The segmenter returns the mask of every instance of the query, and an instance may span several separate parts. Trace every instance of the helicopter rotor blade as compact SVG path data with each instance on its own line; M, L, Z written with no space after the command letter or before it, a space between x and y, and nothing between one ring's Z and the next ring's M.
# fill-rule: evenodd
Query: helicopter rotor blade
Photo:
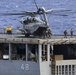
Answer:
M36 12L23 12L19 13L15 12L13 13L0 13L0 16L6 16L17 15L23 15L28 16L26 15L34 16L38 13Z
M0 13L0 16L4 16L15 15L27 15L24 13Z
M68 16L68 14L53 14L51 15L60 16Z
M34 2L36 6L37 10L39 9L37 4L36 1L37 0L34 0Z
M35 5L37 9L38 12L39 8L37 4L36 0L34 0ZM40 14L40 16L42 20L42 16ZM37 14L38 14L38 13L37 12Z
M8 13L0 13L0 16L10 16L14 15L23 16L28 16L28 15L32 17L35 17L37 15L43 14L43 12L39 12L39 13L36 11L37 12L33 11L35 12L29 11L27 12L20 12L16 13L18 12L10 13L6 12ZM52 9L50 10L45 10L45 13L48 14L53 14L51 15L56 14L57 15L58 14L62 14L63 15L64 13L64 16L67 12L72 13L71 10L63 9Z
M44 13L49 14L56 12L56 13L59 12L65 12L70 11L72 10L64 9L50 9L52 10L48 10Z

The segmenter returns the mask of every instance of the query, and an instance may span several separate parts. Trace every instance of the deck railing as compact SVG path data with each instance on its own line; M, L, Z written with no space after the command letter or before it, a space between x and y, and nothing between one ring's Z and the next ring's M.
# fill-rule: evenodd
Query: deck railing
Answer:
M56 60L55 71L55 75L76 75L76 60L58 60L57 62Z

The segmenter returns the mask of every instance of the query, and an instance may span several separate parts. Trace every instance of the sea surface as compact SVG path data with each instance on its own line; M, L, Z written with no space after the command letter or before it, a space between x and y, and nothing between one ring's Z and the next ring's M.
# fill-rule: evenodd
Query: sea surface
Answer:
M75 36L76 34L76 0L36 0L38 7L39 8L43 7L47 10L52 9L60 9L71 10L69 11L65 11L61 12L63 11L58 12L60 11L55 11L55 12L49 15L47 15L49 24L50 26L50 28L53 34L57 34L60 35L58 34L62 35L65 29L66 30L67 30L69 36L70 33L70 29L73 29L74 31ZM35 6L34 0L0 0L0 13L7 13L11 12L9 13L16 12L20 12L33 11L37 11L36 4ZM22 26L22 25L19 21L25 16L13 16L9 15L11 16L0 16L0 28L6 28L8 26L12 26L13 28L17 28L17 26L23 27Z

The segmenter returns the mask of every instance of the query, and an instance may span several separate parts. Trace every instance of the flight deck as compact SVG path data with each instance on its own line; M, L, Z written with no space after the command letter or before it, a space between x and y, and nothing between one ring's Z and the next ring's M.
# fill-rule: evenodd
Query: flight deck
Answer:
M41 43L40 44L46 43L47 45L47 43L55 45L53 44L72 44L76 43L76 36L75 35L71 38L70 34L69 36L66 37L68 38L64 38L64 35L52 35L51 38L32 38L34 37L30 38L26 38L24 35L20 34L0 34L0 43L26 43L37 44Z

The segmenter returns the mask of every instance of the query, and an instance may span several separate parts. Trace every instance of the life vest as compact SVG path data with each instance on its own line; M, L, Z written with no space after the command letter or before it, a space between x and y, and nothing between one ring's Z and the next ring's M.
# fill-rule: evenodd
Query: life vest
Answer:
M12 27L8 27L7 26L6 31L12 31Z

